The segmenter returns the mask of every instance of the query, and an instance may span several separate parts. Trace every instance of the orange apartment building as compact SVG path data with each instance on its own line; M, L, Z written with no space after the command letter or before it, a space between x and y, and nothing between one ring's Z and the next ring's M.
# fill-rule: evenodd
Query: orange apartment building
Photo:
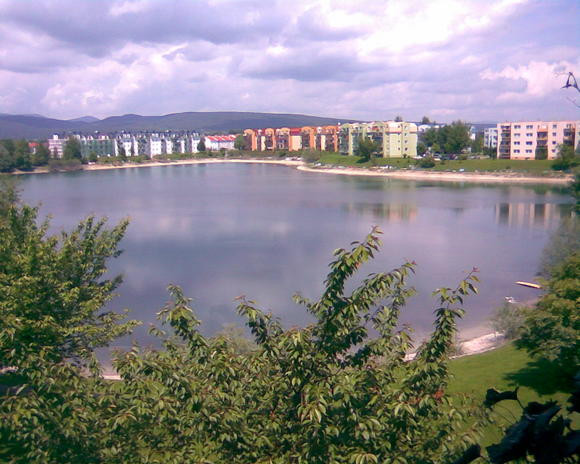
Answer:
M535 159L540 152L546 153L548 159L556 159L559 145L566 144L575 147L580 143L580 121L568 121L532 121L506 122L497 124L498 135L497 150L497 158L502 159Z
M290 128L286 127L278 128L248 129L244 130L244 135L248 149L255 151L272 151L281 150L294 151L305 150L328 151L338 151L338 126L323 126L317 127L306 126L297 128Z

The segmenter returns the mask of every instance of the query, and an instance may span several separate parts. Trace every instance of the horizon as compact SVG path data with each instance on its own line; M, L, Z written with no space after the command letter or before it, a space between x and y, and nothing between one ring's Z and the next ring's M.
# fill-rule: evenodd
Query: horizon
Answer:
M300 0L289 6L284 2L270 2L266 10L258 0L183 2L161 2L153 0L104 0L99 2L63 0L35 2L35 9L24 1L0 0L0 31L5 49L0 67L0 114L49 114L56 119L75 119L87 114L99 118L124 114L155 115L185 112L224 111L317 115L321 114L338 119L389 120L400 114L405 120L420 120L423 115L438 121L566 120L579 118L578 99L572 89L562 89L567 71L580 75L579 3L574 0L502 0L463 2L458 0L418 1L406 4L390 0L375 2L372 9L344 0Z

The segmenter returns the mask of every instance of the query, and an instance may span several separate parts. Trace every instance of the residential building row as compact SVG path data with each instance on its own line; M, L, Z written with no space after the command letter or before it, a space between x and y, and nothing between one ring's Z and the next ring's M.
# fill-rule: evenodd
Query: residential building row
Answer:
M576 148L580 142L580 121L566 120L568 121L523 121L498 123L496 129L496 146L498 159L520 159L520 160L541 158L556 159L560 145L570 145Z
M70 137L78 138L81 148L81 155L87 158L93 154L98 157L113 156L143 156L152 157L162 155L184 153L198 153L198 145L203 137L206 149L217 151L224 149L234 149L235 136L231 135L200 136L198 132L181 131L177 132L167 131L165 132L124 132L112 134L77 134L71 135L55 134L48 141L48 147L53 157L62 158L65 146Z
M252 151L273 151L280 150L295 151L306 150L329 151L338 152L338 126L330 126L315 127L309 126L291 128L287 127L277 128L245 129L244 134L246 148Z
M244 134L247 149L254 151L265 151L286 150L291 151L310 150L339 152L345 155L355 155L360 137L369 138L376 142L380 148L379 154L383 157L415 157L417 153L417 127L414 123L389 121L376 121L367 123L354 123L316 127L308 126L292 128L287 127L277 128L245 129Z

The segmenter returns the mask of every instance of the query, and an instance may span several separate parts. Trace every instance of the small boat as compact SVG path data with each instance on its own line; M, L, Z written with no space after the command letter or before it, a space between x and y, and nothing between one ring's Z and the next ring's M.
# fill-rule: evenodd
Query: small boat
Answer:
M527 287L532 288L539 289L542 287L538 284L527 282L521 281L517 281L516 284Z

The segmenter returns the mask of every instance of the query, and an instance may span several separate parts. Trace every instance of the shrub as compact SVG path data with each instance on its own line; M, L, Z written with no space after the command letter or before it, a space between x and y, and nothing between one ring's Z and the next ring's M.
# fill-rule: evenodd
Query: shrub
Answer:
M520 305L506 301L502 306L496 308L490 320L491 326L495 332L501 332L507 340L513 340L519 338L525 318L524 314L525 308Z
M425 157L420 160L419 159L418 165L422 168L431 168L435 166L435 160L431 157Z

